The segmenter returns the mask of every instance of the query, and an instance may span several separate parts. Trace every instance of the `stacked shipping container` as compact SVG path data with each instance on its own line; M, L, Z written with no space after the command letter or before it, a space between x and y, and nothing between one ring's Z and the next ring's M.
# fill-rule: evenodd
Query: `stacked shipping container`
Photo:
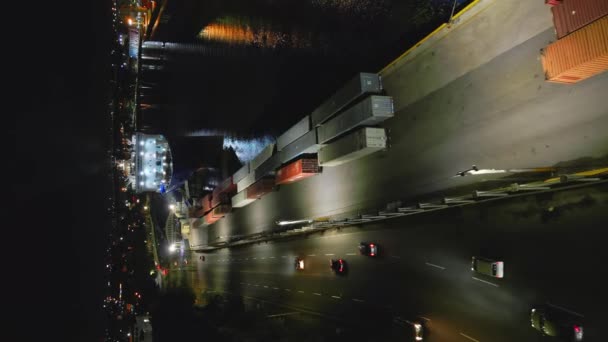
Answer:
M548 81L559 83L575 83L588 78L605 71L608 69L608 15L574 32L543 49L541 55L542 62L546 77Z
M276 178L276 184L284 184L289 183L313 176L319 173L319 167L317 158L302 158L284 166L277 171Z
M551 7L558 41L541 50L542 63L547 81L569 84L578 82L608 70L608 35L607 31L608 11L608 0L565 0Z

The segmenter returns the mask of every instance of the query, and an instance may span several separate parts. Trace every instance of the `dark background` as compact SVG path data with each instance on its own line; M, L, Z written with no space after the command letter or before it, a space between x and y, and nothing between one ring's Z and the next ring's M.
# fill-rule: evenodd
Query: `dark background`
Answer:
M9 73L8 92L4 115L14 120L10 137L14 160L8 163L12 195L6 200L18 208L6 211L4 229L11 234L3 240L7 254L2 274L6 286L3 294L10 304L9 317L19 324L5 324L10 330L16 328L12 340L31 341L99 341L103 335L104 319L101 308L103 292L103 255L109 224L107 195L111 190L107 150L110 141L108 108L110 72L109 53L111 34L110 0L20 3L21 8L4 8L8 15L2 20L10 26L5 31L5 70Z

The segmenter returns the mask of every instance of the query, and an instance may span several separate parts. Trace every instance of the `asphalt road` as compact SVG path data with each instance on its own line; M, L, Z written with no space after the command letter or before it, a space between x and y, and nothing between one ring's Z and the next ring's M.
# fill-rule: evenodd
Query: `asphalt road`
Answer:
M510 199L405 218L397 218L380 223L341 229L290 241L268 243L205 254L205 262L195 257L201 289L238 294L320 314L324 317L355 323L368 322L379 329L387 329L390 325L382 325L395 316L408 318L423 317L430 331L429 341L465 341L470 338L479 341L538 341L541 337L529 326L529 309L536 303L548 302L583 315L588 341L600 341L607 336L601 330L605 315L599 303L602 299L604 285L598 276L603 262L604 231L608 206L608 185ZM470 261L473 255L495 258L505 261L505 278L498 279L471 272ZM358 255L357 244L362 241L372 241L381 245L381 256L374 258ZM336 276L329 268L329 258L344 258L349 272L344 276ZM306 269L297 272L293 266L296 255L305 258Z

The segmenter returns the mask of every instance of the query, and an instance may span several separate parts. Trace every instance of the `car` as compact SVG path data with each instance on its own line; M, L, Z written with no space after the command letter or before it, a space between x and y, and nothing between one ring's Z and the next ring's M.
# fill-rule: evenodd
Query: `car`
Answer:
M471 270L479 273L498 278L504 278L504 261L497 261L485 258L472 256L471 265Z
M373 257L378 255L378 245L374 243L370 243L362 242L359 245L359 250L360 254Z
M346 272L346 262L342 259L330 259L330 268L337 274L342 274Z
M303 270L305 266L304 261L302 258L296 257L295 262L295 269L298 270Z
M543 335L561 338L562 340L569 341L583 341L583 336L584 332L583 327L578 318L568 313L548 305L543 305L531 309L530 316L531 326Z
M396 317L392 320L400 327L405 327L408 335L411 336L414 341L423 341L425 332L425 326L422 320L418 319L409 320L401 317Z

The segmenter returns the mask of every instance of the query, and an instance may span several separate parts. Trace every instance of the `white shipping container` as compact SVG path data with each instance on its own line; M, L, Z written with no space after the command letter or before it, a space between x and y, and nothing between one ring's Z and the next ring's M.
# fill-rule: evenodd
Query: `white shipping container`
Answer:
M250 164L248 161L246 164L242 166L239 170L234 173L233 178L233 183L237 183L245 177L250 173Z
M384 129L380 128L364 127L345 136L330 144L321 148L318 154L319 166L337 166L355 160L386 148L386 143L387 137Z
M250 163L250 171L253 170L257 169L262 163L272 156L274 151L275 145L275 143L271 143L262 150Z
M318 142L324 144L337 137L357 127L377 125L387 119L393 117L394 113L393 99L389 96L380 96L372 95L359 102L319 127L318 128Z
M319 126L324 122L329 119L358 98L365 94L374 93L379 93L383 90L381 79L379 75L371 73L359 73L352 79L345 84L310 114L313 127Z
M285 147L291 143L305 134L310 131L311 127L311 120L309 114L301 120L290 128L280 136L277 139L277 151L282 151L284 147Z
M248 199L247 196L247 190L239 192L236 195L231 198L232 207L237 208L243 207L255 201L257 199Z
M240 192L244 190L255 182L255 177L254 173L250 173L240 181L237 184L237 192Z

